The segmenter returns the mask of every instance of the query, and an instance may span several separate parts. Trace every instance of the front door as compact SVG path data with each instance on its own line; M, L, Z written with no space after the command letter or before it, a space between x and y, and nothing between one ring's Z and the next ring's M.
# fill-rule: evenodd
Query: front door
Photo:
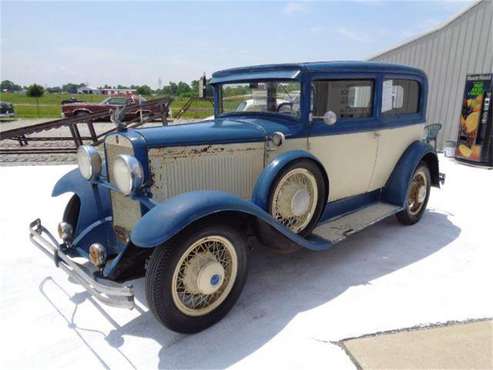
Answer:
M323 163L329 178L329 201L332 201L364 193L369 191L376 160L379 136L378 125L375 115L375 78L369 78L345 79L323 79L312 81L312 124L310 129L309 150ZM334 112L337 117L336 123L331 125L324 122L323 117L328 110Z

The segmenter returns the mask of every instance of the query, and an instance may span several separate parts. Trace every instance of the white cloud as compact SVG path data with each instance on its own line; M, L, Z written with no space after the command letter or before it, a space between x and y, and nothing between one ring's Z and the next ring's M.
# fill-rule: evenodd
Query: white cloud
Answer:
M367 43L372 41L372 40L368 34L369 33L365 33L358 31L352 30L345 27L340 27L336 29L336 32L340 35L352 41L360 42L363 43Z
M283 13L290 15L300 13L306 12L306 4L299 2L288 2L283 9Z

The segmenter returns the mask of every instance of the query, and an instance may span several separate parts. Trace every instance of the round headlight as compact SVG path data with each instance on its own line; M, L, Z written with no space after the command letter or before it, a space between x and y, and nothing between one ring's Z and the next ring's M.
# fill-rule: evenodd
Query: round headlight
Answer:
M274 132L271 139L274 146L281 146L285 143L286 139L284 134L281 132Z
M80 173L85 179L89 180L93 180L97 178L101 172L102 162L101 158L98 152L95 147L87 145L83 145L78 148L77 154L77 159Z
M133 192L137 189L141 187L143 183L143 171L142 167L140 163L135 157L127 155L119 155L115 160L113 164L113 180L115 185L123 194L128 195Z

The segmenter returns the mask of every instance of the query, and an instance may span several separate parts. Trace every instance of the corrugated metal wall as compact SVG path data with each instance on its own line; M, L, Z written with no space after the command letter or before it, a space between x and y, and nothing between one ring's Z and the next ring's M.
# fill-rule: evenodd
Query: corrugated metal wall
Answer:
M440 134L438 142L440 149L447 140L456 140L458 132L460 113L466 74L475 73L493 73L493 0L482 0L460 15L442 27L407 43L385 52L371 59L371 60L410 65L422 69L427 73L429 81L429 88L427 118L428 123L441 122L444 126Z

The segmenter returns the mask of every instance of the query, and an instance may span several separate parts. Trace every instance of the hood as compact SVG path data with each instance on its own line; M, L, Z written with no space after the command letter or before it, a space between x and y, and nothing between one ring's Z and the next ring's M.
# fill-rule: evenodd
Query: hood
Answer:
M178 146L195 145L219 144L265 141L266 137L276 131L282 132L288 137L290 130L287 125L276 123L270 120L255 118L233 118L229 117L205 121L161 127L156 127L144 128L135 130L143 137L148 147Z

